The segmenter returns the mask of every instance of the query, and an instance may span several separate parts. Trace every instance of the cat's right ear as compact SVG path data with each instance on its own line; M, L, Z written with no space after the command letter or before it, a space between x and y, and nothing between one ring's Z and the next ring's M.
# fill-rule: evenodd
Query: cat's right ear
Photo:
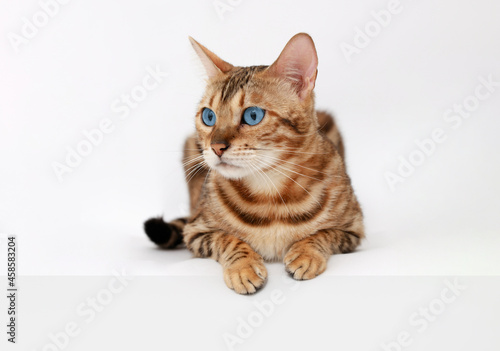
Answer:
M196 53L200 59L202 63L209 78L211 78L219 74L229 72L233 67L233 66L220 58L212 52L199 43L191 37L188 37Z

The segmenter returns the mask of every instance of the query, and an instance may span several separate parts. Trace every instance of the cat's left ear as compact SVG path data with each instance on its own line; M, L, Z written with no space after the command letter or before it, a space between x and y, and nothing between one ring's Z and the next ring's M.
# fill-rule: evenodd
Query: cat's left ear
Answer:
M280 77L290 81L294 85L299 96L303 100L311 93L314 88L317 74L318 59L316 49L312 39L307 33L299 33L290 39L278 58L268 69L269 73Z
M211 78L219 74L229 72L233 67L233 66L220 58L216 55L191 37L188 37L194 49L201 61L204 67L209 78Z

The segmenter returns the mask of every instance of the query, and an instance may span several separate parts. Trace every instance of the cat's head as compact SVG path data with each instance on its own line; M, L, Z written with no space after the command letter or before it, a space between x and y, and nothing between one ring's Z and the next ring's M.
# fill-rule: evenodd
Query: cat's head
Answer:
M314 43L309 35L301 33L294 36L287 44L276 61L270 66L236 67L224 61L190 37L191 42L203 65L208 76L207 86L196 115L196 125L199 145L203 150L203 157L208 166L226 178L237 179L269 169L280 159L305 147L309 137L316 134L317 122L314 107L313 89L315 84L318 60Z

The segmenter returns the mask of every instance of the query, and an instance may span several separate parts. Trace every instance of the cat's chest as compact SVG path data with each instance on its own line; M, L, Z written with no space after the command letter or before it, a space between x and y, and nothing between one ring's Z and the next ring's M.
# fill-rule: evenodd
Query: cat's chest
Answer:
M310 234L308 230L289 226L278 223L274 223L265 227L259 227L253 228L244 232L240 232L238 236L247 243L266 260L271 261L282 260L288 250L292 244L304 238Z
M208 203L212 204L211 217L214 222L213 226L238 237L247 243L266 260L281 260L294 243L316 232L319 225L325 222L327 214L325 210L328 200L327 196L322 203L323 186L310 187L305 193L304 188L294 187L284 188L277 199L272 196L261 196L268 191L272 194L271 189L265 189L260 192L256 190L256 185L252 187L253 192L247 191L245 187L238 187L239 184L223 184L226 186L214 186ZM278 179L274 180L279 184ZM294 191L299 191L295 195ZM290 201L285 204L286 200Z

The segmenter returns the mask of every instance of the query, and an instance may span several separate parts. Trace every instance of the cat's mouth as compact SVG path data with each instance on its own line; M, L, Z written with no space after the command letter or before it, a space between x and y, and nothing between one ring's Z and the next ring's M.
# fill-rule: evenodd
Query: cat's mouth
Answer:
M239 179L245 177L251 173L251 168L247 167L249 163L242 157L238 156L224 155L222 157L218 157L213 153L211 152L205 155L206 161L208 166L224 177L230 179Z
M238 169L243 167L237 166L235 165L222 160L215 166L225 169Z

